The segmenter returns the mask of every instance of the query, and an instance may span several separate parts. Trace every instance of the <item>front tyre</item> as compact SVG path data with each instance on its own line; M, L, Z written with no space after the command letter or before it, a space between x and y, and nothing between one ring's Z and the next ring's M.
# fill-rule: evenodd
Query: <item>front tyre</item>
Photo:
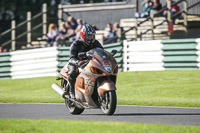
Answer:
M104 94L104 98L100 98L100 104L101 110L102 110L104 114L109 115L113 115L116 109L117 101L116 91L114 90L110 91L106 91Z

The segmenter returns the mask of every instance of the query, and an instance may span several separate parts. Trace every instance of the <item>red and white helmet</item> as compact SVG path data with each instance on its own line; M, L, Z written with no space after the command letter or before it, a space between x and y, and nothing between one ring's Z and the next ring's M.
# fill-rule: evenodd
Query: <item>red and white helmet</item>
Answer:
M95 31L93 27L89 24L86 24L85 26L84 24L80 32L80 38L88 45L92 45L90 44L94 43L95 39Z

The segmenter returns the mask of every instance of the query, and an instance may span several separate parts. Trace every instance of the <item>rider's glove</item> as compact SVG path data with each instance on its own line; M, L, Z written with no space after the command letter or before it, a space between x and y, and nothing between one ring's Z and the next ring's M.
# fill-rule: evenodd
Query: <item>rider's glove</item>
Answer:
M79 60L75 59L73 59L73 58L69 60L69 64L73 65L77 67L79 66Z

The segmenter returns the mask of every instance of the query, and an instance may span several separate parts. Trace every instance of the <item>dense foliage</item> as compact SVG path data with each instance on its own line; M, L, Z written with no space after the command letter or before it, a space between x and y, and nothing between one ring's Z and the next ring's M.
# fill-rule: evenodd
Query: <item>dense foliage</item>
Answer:
M34 15L40 12L43 3L47 3L49 9L55 10L56 7L57 9L58 4L71 4L90 3L94 3L107 2L122 1L124 0L79 0L81 1L73 0L8 0L1 0L0 3L0 33L10 28L11 24L11 20L15 19L17 24L25 20L26 18L26 13L27 11L31 11L32 13L32 15ZM56 15L56 12L55 12L51 15Z

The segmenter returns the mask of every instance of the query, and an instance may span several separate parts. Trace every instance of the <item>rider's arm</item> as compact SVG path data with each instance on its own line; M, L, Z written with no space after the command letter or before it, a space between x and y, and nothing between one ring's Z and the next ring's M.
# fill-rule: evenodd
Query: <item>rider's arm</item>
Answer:
M70 49L70 57L69 64L77 66L79 62L78 55L79 51L79 47L77 43L77 41L76 41L72 43Z
M96 48L97 47L104 49L98 40L95 40L94 44Z

